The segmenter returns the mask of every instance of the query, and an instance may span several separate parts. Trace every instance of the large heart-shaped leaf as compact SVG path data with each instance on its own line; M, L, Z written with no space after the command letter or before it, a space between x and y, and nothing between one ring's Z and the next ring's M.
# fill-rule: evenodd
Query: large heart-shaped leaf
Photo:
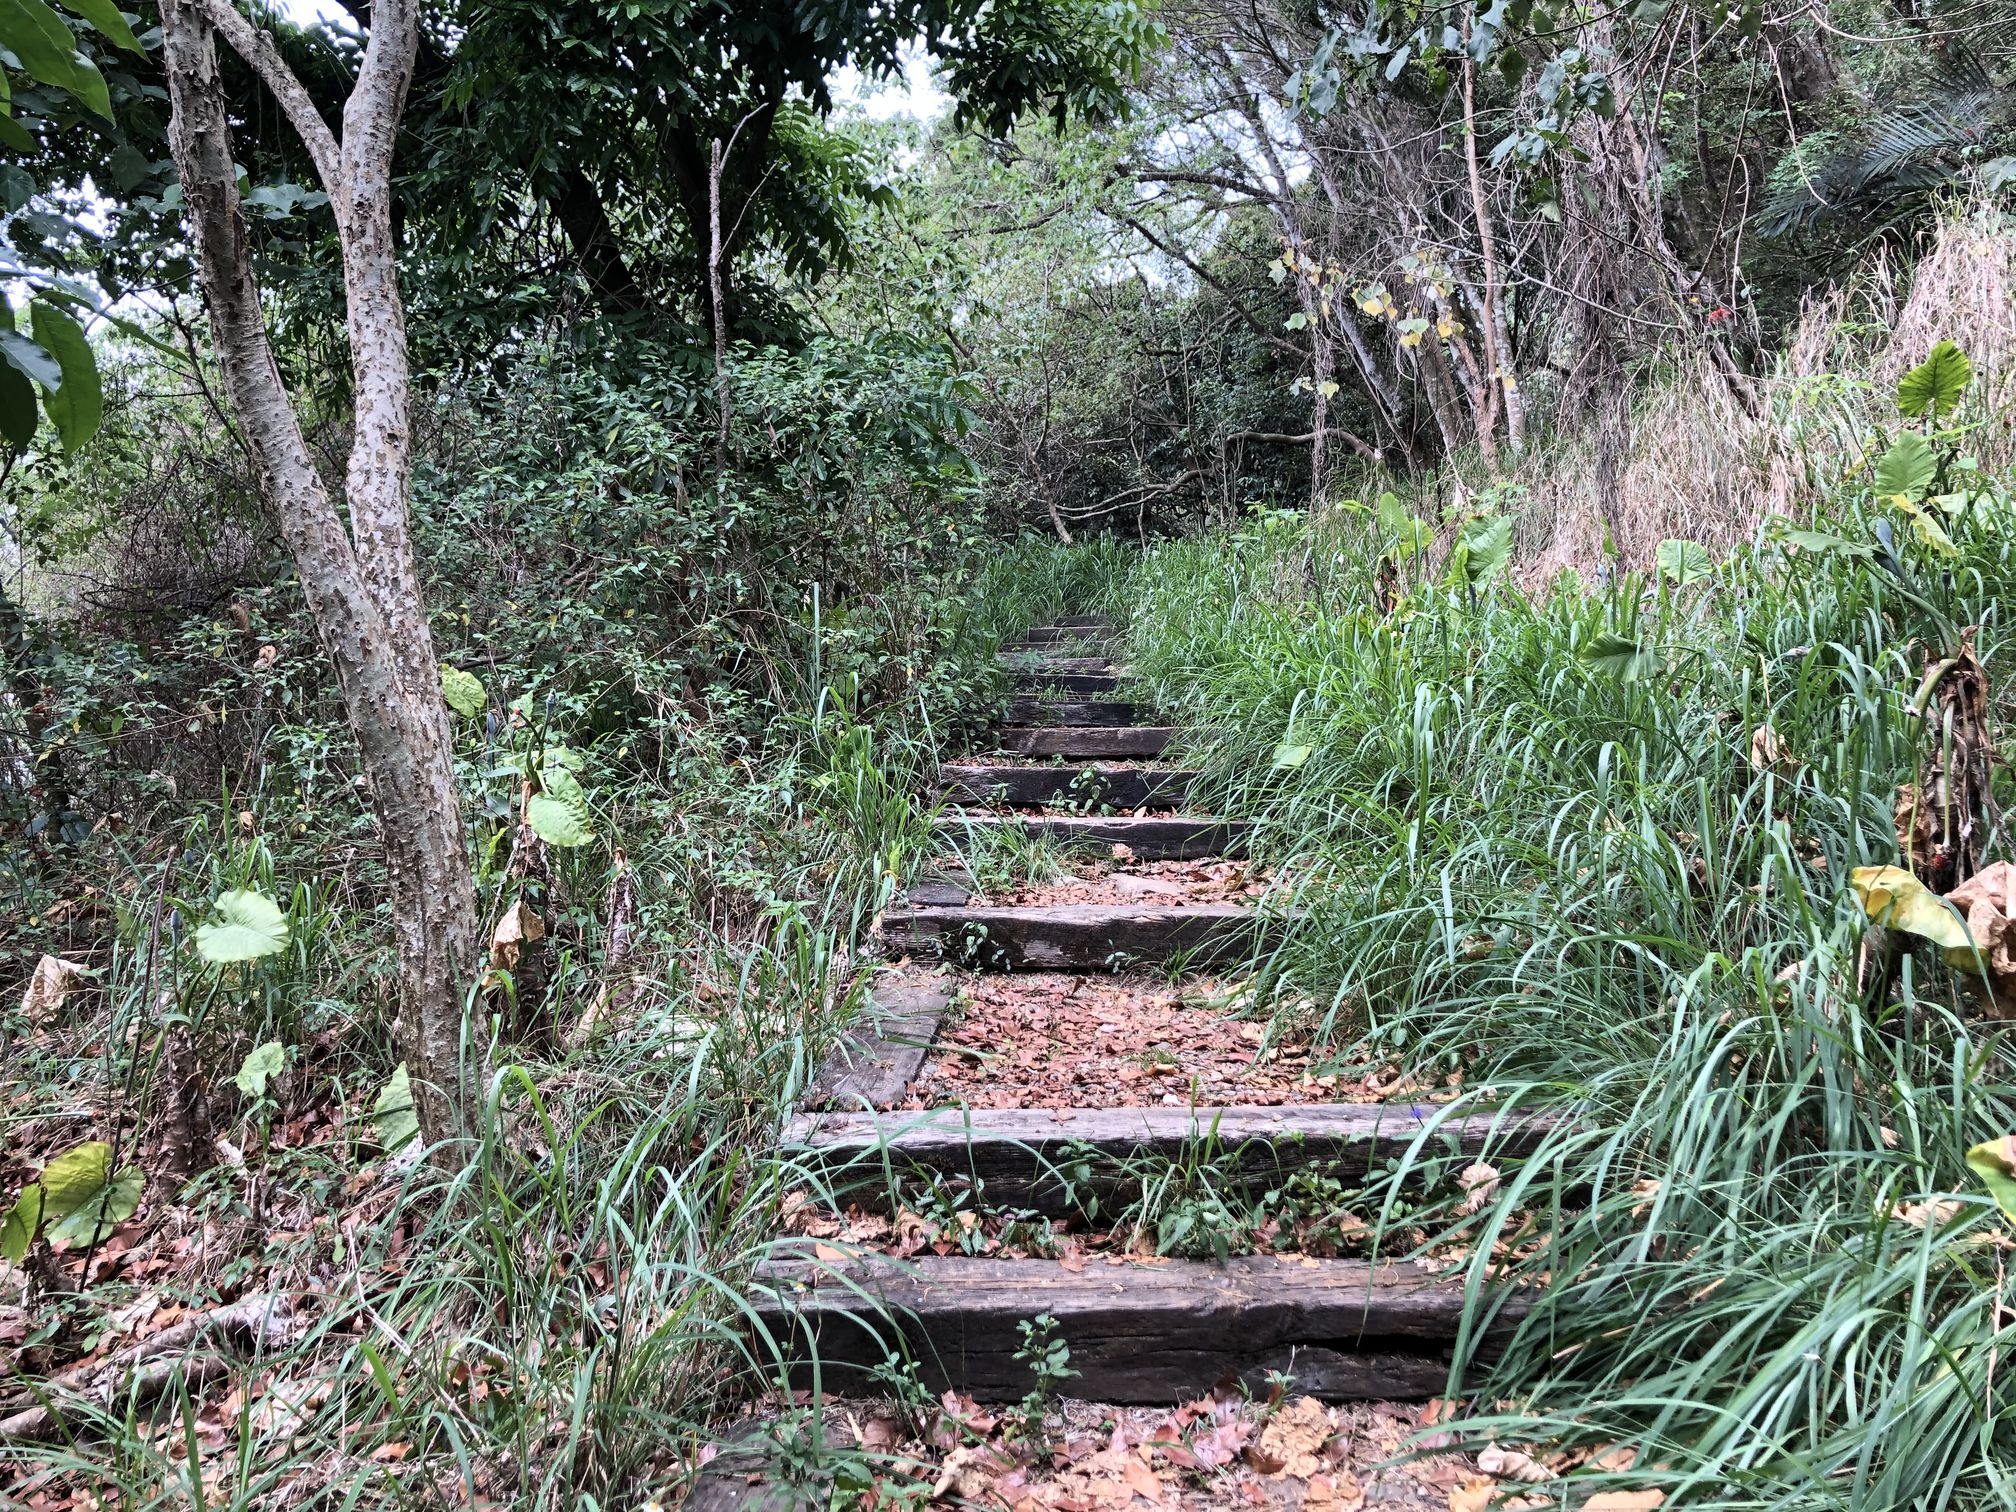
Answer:
M0 1256L18 1266L26 1255L41 1225L43 1206L43 1190L38 1184L30 1183L23 1190L18 1200L0 1221Z
M1715 563L1706 548L1697 542L1681 539L1662 540L1656 550L1655 563L1657 572L1676 587L1682 587L1712 575Z
M218 897L215 907L221 921L203 924L196 932L196 948L202 959L219 964L250 961L281 952L288 944L288 924L275 901L251 890L235 890Z
M84 1247L96 1242L137 1211L144 1188L144 1176L132 1165L113 1172L111 1146L103 1141L89 1141L61 1154L46 1165L38 1180L42 1195L41 1217L49 1243L66 1247Z
M525 819L537 836L549 844L564 847L584 845L594 840L594 832L585 811L577 802L548 793L542 793L532 797L526 805Z
M1943 419L1956 407L1973 377L1972 361L1949 339L1936 344L1924 362L1905 373L1899 382L1897 396L1899 411L1906 418L1916 418L1930 413L1934 418Z
M1581 660L1594 671L1628 682L1650 675L1658 668L1657 654L1636 640L1611 632L1605 632L1598 635L1582 648L1579 654Z
M1944 949L1971 949L1972 942L1965 923L1953 908L1909 871L1892 865L1854 868L1848 878L1868 917L1876 923L1930 940Z
M234 1083L246 1096L255 1099L264 1097L269 1081L284 1069L286 1062L286 1050L282 1043L276 1040L260 1044L248 1052L234 1078Z
M402 1061L375 1101L371 1117L381 1147L396 1155L420 1137L420 1129L412 1093L408 1066Z
M481 716L488 704L487 693L481 681L471 673L444 663L440 668L444 700L453 711L464 718L473 720Z
M1969 1150L1965 1158L1970 1169L1982 1180L2006 1215L2016 1220L2016 1134L2005 1135L1979 1144Z
M1513 521L1505 515L1472 520L1463 529L1459 540L1464 550L1464 572L1471 587L1481 587L1505 568L1511 559L1513 544Z
M1918 498L1931 484L1937 472L1936 458L1925 440L1914 432L1908 432L1898 438L1878 462L1875 471L1875 485L1878 493L1887 498L1900 496L1907 500Z

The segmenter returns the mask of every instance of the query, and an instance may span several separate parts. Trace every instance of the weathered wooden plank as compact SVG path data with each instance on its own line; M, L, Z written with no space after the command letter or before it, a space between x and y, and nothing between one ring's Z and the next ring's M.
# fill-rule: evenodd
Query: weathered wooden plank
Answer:
M882 1106L900 1100L936 1038L939 1023L952 995L952 987L934 980L895 981L873 989L860 1017L816 1075L805 1100L806 1107L844 1109Z
M1050 655L1039 649L1030 651L1001 651L998 659L1019 672L1048 676L1054 674L1099 674L1113 672L1114 665L1110 658L1102 655L1080 656Z
M1031 628L1009 643L1027 646L1041 646L1078 643L1108 638L1114 634L1114 626L1096 621L1071 622Z
M1103 851L1122 843L1140 860L1192 859L1243 854L1253 826L1246 821L1211 819L1166 815L1136 817L1063 815L1028 817L968 813L939 817L935 827L955 844L970 835L1007 825L1019 826L1028 837L1068 848L1096 848Z
M949 764L940 769L941 783L948 801L1002 804L1016 807L1058 804L1119 809L1153 808L1170 809L1182 806L1197 772L1177 769L961 764Z
M1417 1398L1435 1394L1446 1384L1446 1351L1458 1333L1465 1306L1462 1283L1404 1263L1239 1256L1222 1265L1197 1262L1109 1265L1097 1260L1076 1274L1053 1261L923 1257L905 1263L872 1254L829 1264L780 1254L759 1269L750 1298L772 1340L797 1346L794 1362L802 1379L815 1352L828 1390L858 1382L901 1342L934 1390L952 1387L989 1401L1016 1400L1032 1385L1029 1370L1013 1356L1023 1345L1019 1324L1047 1314L1070 1349L1073 1396L1113 1403L1172 1403L1196 1396L1229 1373L1258 1385L1275 1368L1294 1376L1294 1391L1334 1400ZM1494 1322L1503 1325L1517 1309L1517 1299L1507 1299Z
M1281 928L1280 918L1260 916L1251 906L1199 905L1160 907L1072 904L1043 907L971 907L892 910L882 918L885 947L894 955L931 955L982 970L1113 970L1166 963L1179 958L1192 965L1222 964L1265 947Z
M997 732L997 749L1015 754L1086 759L1149 758L1161 755L1178 733L1173 727L1136 726L1116 727L1037 726L1003 729Z
M1023 669L1016 672L1014 683L1017 689L1030 694L1052 690L1067 693L1110 693L1118 690L1127 679L1116 673L1106 672L1078 673L1061 673Z
M1080 615L1060 617L1052 623L1055 628L1073 630L1096 629L1117 629L1111 621L1101 615Z
M1018 726L1046 725L1119 727L1141 723L1144 711L1140 704L1124 700L1092 701L1057 701L1028 697L1015 697L1008 706L1006 723Z
M1301 1105L988 1110L954 1107L878 1114L838 1112L797 1117L783 1131L784 1146L820 1172L832 1191L873 1211L887 1211L891 1175L903 1182L929 1176L975 1184L989 1207L1029 1209L1050 1216L1097 1212L1108 1216L1140 1193L1141 1175L1128 1162L1209 1159L1215 1184L1261 1190L1307 1168L1353 1181L1410 1147L1429 1127L1436 1109L1404 1103ZM1428 1154L1441 1155L1451 1138L1467 1160L1530 1154L1552 1125L1549 1119L1472 1114L1435 1123Z

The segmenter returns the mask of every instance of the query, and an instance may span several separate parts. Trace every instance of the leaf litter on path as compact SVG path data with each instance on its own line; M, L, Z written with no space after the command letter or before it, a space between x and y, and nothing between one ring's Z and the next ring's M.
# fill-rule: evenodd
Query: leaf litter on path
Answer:
M976 1108L1082 1108L1204 1104L1265 1105L1375 1101L1397 1095L1392 1078L1377 1067L1359 1076L1325 1070L1306 1044L1269 1044L1266 1024L1234 1018L1208 1005L1221 995L1213 982L1194 979L1180 986L1152 980L1050 973L964 975L957 1004L903 1102L914 1109L960 1103Z

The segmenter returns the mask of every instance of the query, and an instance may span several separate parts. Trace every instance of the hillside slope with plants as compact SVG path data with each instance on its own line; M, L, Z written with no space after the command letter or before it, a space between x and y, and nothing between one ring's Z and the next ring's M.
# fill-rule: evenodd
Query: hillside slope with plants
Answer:
M1655 1L1601 14L1529 4L952 3L876 10L755 0L337 6L11 0L0 28L0 1508L698 1507L733 1479L826 1507L1179 1505L1418 1506L1998 1508L2016 1499L2011 1246L2016 1243L2016 875L2005 822L2016 549L2016 20L2008 0ZM1432 1390L1342 1415L1266 1376L1189 1396L1149 1423L1072 1395L1072 1323L1029 1308L1003 1410L930 1389L895 1356L866 1386L806 1374L807 1325L778 1323L776 1269L806 1246L1172 1275L1266 1259L1409 1267L1457 1299ZM946 1182L870 1214L786 1130L831 1089L899 966L954 984L922 1078L977 1108L1028 1112L1046 1093L1011 1041L1036 1023L1115 1107L1208 1107L1185 1058L1268 1066L1279 1105L1406 1109L1408 1133L1368 1167L1250 1185L1217 1135L1128 1168L1132 1205L1059 1217ZM1072 974L983 980L973 940L930 943L918 900L949 887L1041 911L1193 902L1265 921L1236 960L1077 960ZM1184 773L1188 851L1068 850L1051 828L1161 824L1165 772ZM905 69L934 79L934 119L871 110L874 83Z

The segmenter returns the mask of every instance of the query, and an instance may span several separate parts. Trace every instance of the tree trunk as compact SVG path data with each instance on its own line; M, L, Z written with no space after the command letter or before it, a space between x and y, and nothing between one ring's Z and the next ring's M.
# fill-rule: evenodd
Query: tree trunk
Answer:
M409 532L410 383L391 214L392 151L416 50L415 0L379 0L355 87L345 105L340 146L266 36L222 0L163 0L164 61L172 110L170 134L221 370L341 689L386 849L402 994L399 1029L422 1129L431 1142L470 1134L485 1080L484 1035L465 1035L465 994L474 982L479 940L473 881L438 670ZM237 185L215 45L220 32L266 82L308 147L332 204L343 259L354 394L354 436L346 482L348 527L316 468L271 350Z

